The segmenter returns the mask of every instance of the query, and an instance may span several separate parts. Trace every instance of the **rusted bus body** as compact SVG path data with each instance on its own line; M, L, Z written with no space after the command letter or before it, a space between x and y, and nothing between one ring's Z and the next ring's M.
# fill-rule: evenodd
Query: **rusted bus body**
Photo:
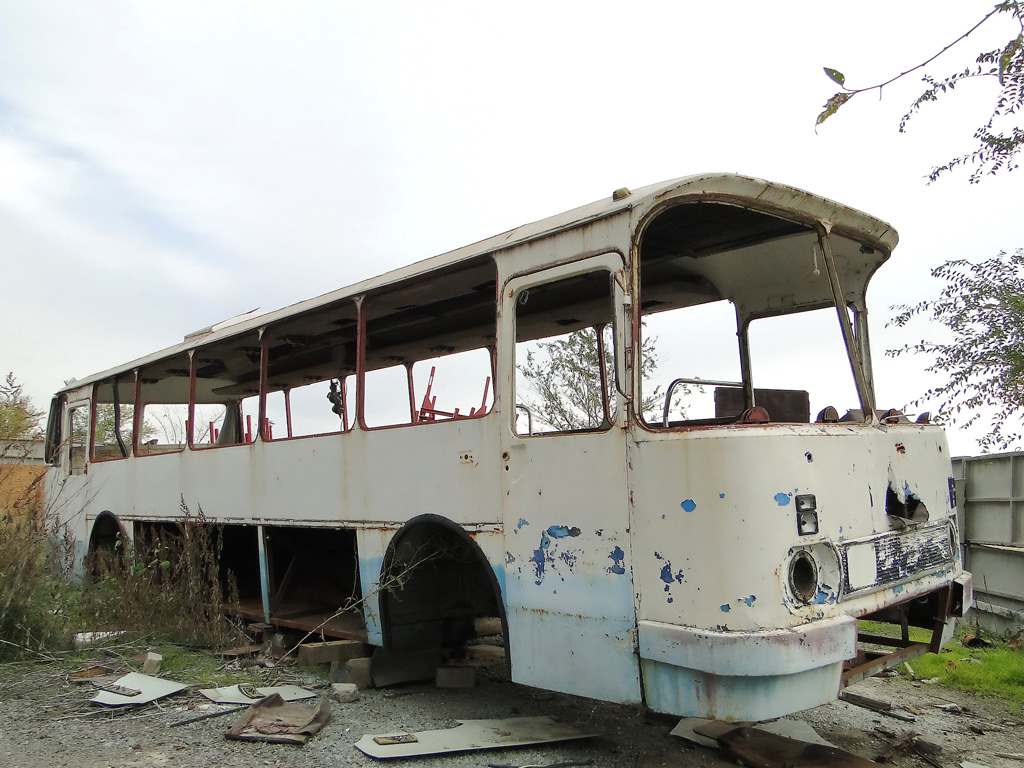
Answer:
M394 651L464 642L473 617L502 617L513 679L522 683L679 714L748 719L776 716L835 698L850 659L860 675L887 662L858 655L856 618L872 614L934 628L934 649L970 597L970 577L961 568L945 438L939 427L875 408L864 296L869 279L897 242L886 223L799 190L733 174L669 181L584 207L291 307L192 333L181 345L70 385L54 399L50 480L85 553L179 516L181 503L224 527L225 560L238 575L241 611L286 626L311 627L345 601L362 598L359 612L321 627L327 635L361 637ZM569 421L530 406L523 370L559 344L576 343L590 395L558 401ZM832 337L823 342L841 364L786 354L827 325ZM148 414L156 404L178 414L185 428L155 441ZM97 434L102 417L133 406L134 419L117 434ZM315 385L321 425L305 427L297 403ZM832 382L845 376L847 402L831 403L799 386L805 378L832 398ZM457 403L443 387L455 374L472 379ZM773 323L812 317L802 336ZM926 650L916 646L899 649L893 660ZM715 332L726 341L700 345Z

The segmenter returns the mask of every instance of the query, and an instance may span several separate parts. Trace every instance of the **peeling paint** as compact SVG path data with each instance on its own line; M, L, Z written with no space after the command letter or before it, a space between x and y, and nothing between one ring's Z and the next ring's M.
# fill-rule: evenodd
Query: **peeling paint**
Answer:
M826 603L835 602L837 596L833 593L831 585L826 584L820 585L817 593L811 602L812 604L819 605Z
M552 540L581 536L581 530L576 527L553 525L542 532L538 548L534 550L532 555L528 560L534 564L535 585L541 585L549 568L554 569L560 560L571 570L576 566L578 559L578 553L570 551L557 552L558 547L552 547ZM563 575L560 579L565 580Z
M719 609L723 612L728 612L731 610L731 606L728 604L722 604Z
M808 463L812 463L813 461L813 457L812 453L808 451L804 454L806 459Z
M529 525L529 521L525 520L524 518L520 518L516 526L517 531L523 527Z
M542 582L544 577L546 561L543 549L535 549L530 561L534 563L535 571L535 583L539 586Z
M684 511L689 512L693 512L696 508L696 503L691 499L686 499L680 505Z
M515 556L510 552L506 552L506 556L505 560L506 564L510 564L515 562L516 560Z
M791 500L789 493L781 492L775 495L774 499L780 507L788 505Z
M751 607L756 600L756 595L752 595L741 599L746 605L747 607Z
M607 569L607 572L619 575L625 574L624 561L624 551L617 545L612 551L608 557L613 560L613 565Z
M724 499L725 497L725 493L723 492L724 493L719 493L719 497L720 499Z

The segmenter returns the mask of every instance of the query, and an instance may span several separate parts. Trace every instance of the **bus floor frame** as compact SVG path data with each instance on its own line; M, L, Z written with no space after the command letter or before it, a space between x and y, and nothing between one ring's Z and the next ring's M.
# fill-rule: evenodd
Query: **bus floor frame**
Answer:
M931 629L932 633L929 642L913 641L909 640L909 621L906 605L896 606L901 627L901 638L896 638L858 632L858 655L845 663L841 679L841 689L883 672L894 669L927 653L939 653L946 639L951 617L963 614L955 605L953 586L946 586L936 592L935 614L930 622L919 622L913 625ZM865 649L864 644L895 649L888 652ZM891 621L891 613L878 620ZM876 615L869 615L862 618L873 619Z

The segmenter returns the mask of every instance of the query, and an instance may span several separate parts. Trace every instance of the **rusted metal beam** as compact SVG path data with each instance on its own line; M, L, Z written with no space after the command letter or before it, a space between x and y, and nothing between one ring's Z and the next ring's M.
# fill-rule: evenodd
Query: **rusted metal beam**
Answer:
M846 687L882 672L896 667L931 651L928 643L914 643L890 654L883 655L864 663L846 670L842 674L841 683L842 687Z

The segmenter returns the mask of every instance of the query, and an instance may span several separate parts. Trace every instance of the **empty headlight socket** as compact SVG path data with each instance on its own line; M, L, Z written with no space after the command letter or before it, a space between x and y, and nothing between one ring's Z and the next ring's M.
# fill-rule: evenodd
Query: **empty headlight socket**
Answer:
M816 497L812 494L795 495L795 504L797 519L798 534L802 536L816 534L819 532L818 514L816 508Z
M794 597L799 601L806 604L813 600L818 590L818 566L813 556L807 550L798 550L790 560L788 572L789 587Z

